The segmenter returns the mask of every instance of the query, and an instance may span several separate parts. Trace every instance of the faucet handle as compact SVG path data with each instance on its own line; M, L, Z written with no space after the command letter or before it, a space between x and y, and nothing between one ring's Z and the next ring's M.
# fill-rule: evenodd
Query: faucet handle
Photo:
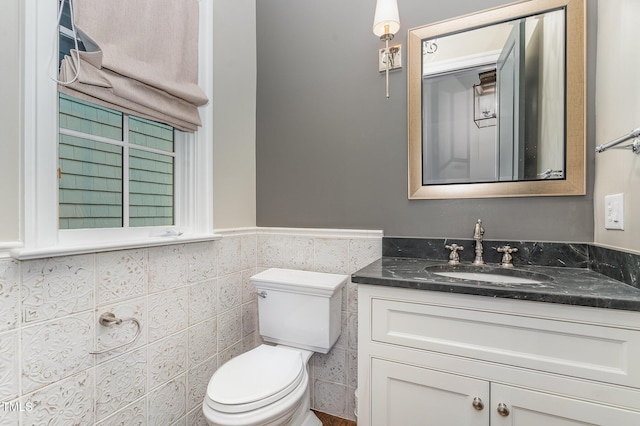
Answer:
M457 252L464 249L464 247L458 245L454 243L454 244L449 245L445 245L445 248L451 250L451 254L450 254L448 263L451 265L457 265L460 263L459 259L459 255Z
M513 266L513 257L511 254L518 251L518 248L514 247L512 247L509 245L505 245L497 248L497 251L503 253L503 254L500 266L506 268L514 267Z

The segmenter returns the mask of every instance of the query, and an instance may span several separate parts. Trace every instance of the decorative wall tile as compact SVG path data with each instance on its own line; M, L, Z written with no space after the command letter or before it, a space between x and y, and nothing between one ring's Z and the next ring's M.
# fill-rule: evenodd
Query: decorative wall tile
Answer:
M346 311L351 312L357 313L358 309L358 297L357 284L353 283L349 280L346 286L347 292L346 291L347 301Z
M313 270L314 238L293 236L287 235L258 235L258 266L287 268L303 270Z
M189 365L193 365L198 364L211 357L217 353L217 319L214 318L195 325L189 328L188 332L189 334Z
M8 332L0 333L0 402L8 401L19 397L19 381L18 330Z
M257 257L257 237L254 233L254 235L247 235L241 237L241 265L242 269L247 269L256 267Z
M146 398L141 398L97 424L97 426L147 426Z
M101 305L139 296L145 295L147 290L147 250L128 250L100 253L96 254L96 301L97 305Z
M103 354L96 355L97 362L103 362L124 353L143 346L147 343L148 338L147 323L147 302L145 297L133 299L111 306L105 306L96 310L95 316L96 326L96 351L100 351L117 347L128 342L132 342L122 347L111 350ZM116 324L106 327L99 324L99 318L101 314L110 312L124 321L120 324ZM137 325L128 318L133 318L137 319L141 327L141 332L138 338L133 340L137 332Z
M192 411L188 413L187 418L187 424L190 426L209 426L203 412L201 405L192 410Z
M250 277L261 270L277 267L350 273L381 256L381 238L359 237L355 234L294 232L289 231L264 234L237 233L216 242L197 243L30 261L0 260L0 399L25 407L35 397L39 407L22 414L25 424L81 424L105 426L160 425L206 425L201 406L208 382L216 367L261 343L262 339L257 330L257 294ZM349 283L343 291L342 318L342 335L330 353L312 360L312 407L341 417L353 418L353 390L357 382L357 285ZM135 325L129 322L113 328L97 325L98 315L110 310L120 317L136 317L142 322L142 335L134 344L99 356L89 356L88 351L119 344L134 337ZM0 426L18 425L19 411L0 416ZM25 394L17 400L20 379ZM14 352L23 347L22 355Z
M189 370L188 377L188 391L187 398L188 404L187 406L189 410L202 406L207 389L208 384L210 380L217 368L217 356L213 356L201 364L193 367Z
M100 420L144 396L146 392L147 370L147 354L146 349L139 349L120 356L97 367L96 372L96 419Z
M152 293L183 286L185 286L187 281L187 258L185 254L185 245L167 245L169 246L153 247L148 249L149 261L149 292Z
M224 276L219 278L218 312L222 312L240 306L242 299L243 280L242 282L243 274L240 272Z
M169 426L187 426L186 419L186 415L176 421L170 424L172 425Z
M22 415L22 421L24 425L40 425L57 426L80 425L90 425L94 423L94 371L91 369L57 382L34 393L25 396L20 400L23 407L32 407L32 409L25 409Z
M229 274L241 271L243 266L242 259L242 243L241 245L242 238L238 236L234 236L232 237L226 237L218 241L219 245L219 270L218 272L220 276Z
M93 366L94 361L89 353L93 346L93 313L86 313L59 319L54 321L28 327L22 329L22 386L23 392L29 392L37 389L89 368Z
M148 424L151 426L166 426L179 419L186 414L186 380L185 375L181 375L163 386L149 393L148 402Z
M242 302L244 303L257 299L257 293L256 288L251 279L253 275L257 274L258 270L257 268L253 268L242 271L242 281L243 285L242 292Z
M30 406L24 408L19 400L13 400L15 401L2 402L2 413L0 416L0 426L15 426L19 424L19 415L21 410L25 410L32 407Z
M148 301L150 307L148 316L149 328L149 342L152 342L177 332L183 330L187 327L188 320L185 314L188 310L188 301L187 288L176 289L149 296Z
M218 316L218 350L220 353L241 340L242 336L241 309L238 307L223 313Z
M244 352L244 346L242 341L241 341L234 344L228 348L223 351L220 351L218 355L218 363L219 367L231 359L236 357L240 355Z
M210 242L205 242L189 244L185 246L185 253L188 264L188 282L193 283L212 279L216 277L218 268L218 245L215 240Z
M334 347L328 354L315 353L313 356L313 370L314 378L341 384L346 384L347 368L346 350L341 348Z
M349 259L349 240L343 239L315 238L314 270L320 272L347 274L350 268Z
M347 351L347 387L357 388L357 351Z
M94 298L94 255L81 255L25 261L21 263L22 275L22 310L23 322L28 323L57 318L93 308Z
M313 405L314 409L340 417L348 418L347 389L345 386L319 380L314 380L314 401Z
M20 275L20 267L17 261L10 259L0 259L0 332L13 329L18 326L20 303L20 289L19 285Z
M363 238L361 239L351 239L349 245L350 269L349 273L353 273L374 261L382 257L382 238Z
M153 344L150 344L148 348L148 377L149 389L152 389L166 382L187 370L187 335L186 331L181 333L170 336Z
M217 310L218 279L214 279L191 285L188 288L189 324L194 324L214 317L218 311Z
M257 332L255 332L245 336L242 340L242 353L249 351L255 348L261 344L261 343L263 343L258 341L259 336Z
M348 300L347 287L345 284L341 289L341 302L340 311L343 312L347 311L347 304Z
M348 314L347 322L348 321L347 325L348 333L348 348L352 350L357 350L357 337L358 317L357 313L352 312Z
M346 392L347 404L346 411L344 417L350 420L356 420L355 411L356 411L356 407L355 394L356 388L347 387Z
M252 302L243 304L242 307L242 336L243 338L253 333L257 330L258 326L258 304L257 300Z

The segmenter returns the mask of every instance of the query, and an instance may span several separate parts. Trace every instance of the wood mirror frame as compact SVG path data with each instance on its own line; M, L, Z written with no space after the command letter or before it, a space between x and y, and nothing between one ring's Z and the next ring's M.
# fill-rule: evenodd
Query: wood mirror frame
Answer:
M527 0L458 17L409 30L408 37L408 199L440 199L584 195L586 191L586 41L586 15L585 0ZM423 40L529 16L553 9L564 9L566 14L566 98L565 147L566 179L478 183L423 185L422 154L423 139L422 134L422 44Z

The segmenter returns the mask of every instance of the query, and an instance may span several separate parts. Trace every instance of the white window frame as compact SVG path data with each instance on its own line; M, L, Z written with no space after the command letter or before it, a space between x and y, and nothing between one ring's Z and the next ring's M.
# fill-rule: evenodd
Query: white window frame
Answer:
M219 238L213 231L213 112L212 101L199 109L203 125L194 133L176 132L175 193L175 227L159 227L59 230L58 203L58 85L49 77L57 75L57 60L51 60L57 57L57 46L52 43L52 37L56 36L58 0L22 0L24 24L22 57L23 69L22 139L21 208L22 213L21 236L24 246L12 251L12 256L21 259L126 248L215 239ZM199 36L199 85L211 101L213 95L213 0L199 0L200 9Z

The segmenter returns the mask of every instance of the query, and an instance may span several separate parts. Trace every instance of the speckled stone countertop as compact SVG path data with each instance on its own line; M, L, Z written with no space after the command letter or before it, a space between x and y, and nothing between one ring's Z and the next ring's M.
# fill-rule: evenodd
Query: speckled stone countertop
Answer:
M534 273L547 275L552 280L535 283L524 283L515 284L486 282L440 276L425 268L439 268L435 265L447 265L447 261L404 257L383 257L353 274L352 282L357 283L433 291L515 299L553 303L625 310L640 311L640 289L610 278L586 268L543 266L517 266L511 270L513 275ZM501 268L494 264L481 268L494 268L500 272Z

